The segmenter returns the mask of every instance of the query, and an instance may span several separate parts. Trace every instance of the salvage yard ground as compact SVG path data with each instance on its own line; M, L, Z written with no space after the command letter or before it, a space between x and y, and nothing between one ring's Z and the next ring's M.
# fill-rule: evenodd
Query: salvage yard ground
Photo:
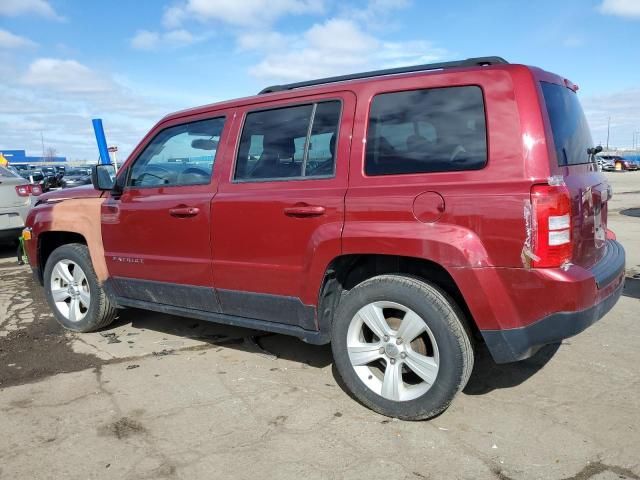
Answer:
M482 350L466 390L444 414L429 422L402 422L382 417L359 405L338 386L329 347L313 347L295 339L136 310L123 311L118 321L103 332L78 335L64 332L55 322L28 268L16 266L13 249L0 247L0 479L112 478L119 479L157 478L310 479L447 479L640 479L640 218L620 214L622 210L640 207L640 173L607 173L615 194L609 206L609 224L627 250L627 284L621 301L603 320L577 337L547 348L523 363L496 366Z

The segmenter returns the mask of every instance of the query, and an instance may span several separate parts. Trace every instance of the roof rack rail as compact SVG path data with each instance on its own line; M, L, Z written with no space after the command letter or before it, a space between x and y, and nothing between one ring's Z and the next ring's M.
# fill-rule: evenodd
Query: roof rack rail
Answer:
M260 91L259 94L263 94L283 91L317 85L381 76L433 70L438 70L451 68L481 66L500 64L509 64L503 57L494 56L480 57L470 58L463 60L435 63L395 68L378 70L346 75L336 76L313 80L280 85L275 85L267 87Z

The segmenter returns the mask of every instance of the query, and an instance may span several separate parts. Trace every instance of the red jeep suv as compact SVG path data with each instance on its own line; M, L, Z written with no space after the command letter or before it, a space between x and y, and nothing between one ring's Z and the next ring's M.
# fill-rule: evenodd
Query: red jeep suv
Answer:
M255 96L182 111L166 116L147 135L116 174L111 165L94 166L93 185L43 195L29 215L24 236L30 262L59 323L81 333L103 328L115 318L117 308L133 307L292 335L314 344L331 343L336 367L345 385L358 400L379 413L404 419L426 419L441 413L465 385L472 371L475 346L483 341L497 363L526 359L542 346L579 333L606 314L618 300L624 281L625 252L605 225L611 189L597 168L593 143L572 82L541 69L508 63L497 56L371 72L270 87Z

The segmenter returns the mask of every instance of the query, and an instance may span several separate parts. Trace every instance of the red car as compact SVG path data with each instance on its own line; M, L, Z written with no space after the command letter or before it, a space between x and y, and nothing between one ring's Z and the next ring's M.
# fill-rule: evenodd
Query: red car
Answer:
M256 96L185 110L165 117L148 133L115 176L112 165L95 166L92 186L44 194L29 216L25 233L29 259L59 323L73 331L86 332L107 326L122 307L134 307L292 335L314 344L331 343L335 364L347 388L361 403L383 414L404 419L429 419L445 409L470 378L477 344L484 342L497 363L518 361L534 354L541 346L577 334L605 315L619 299L624 283L625 253L606 226L610 188L594 161L595 149L573 84L562 77L530 66L509 64L498 56L372 72L266 88Z

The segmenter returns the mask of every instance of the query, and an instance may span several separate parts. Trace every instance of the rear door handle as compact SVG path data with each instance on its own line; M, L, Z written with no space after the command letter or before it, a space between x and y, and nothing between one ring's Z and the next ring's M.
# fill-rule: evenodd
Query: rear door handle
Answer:
M310 217L323 215L325 212L325 208L322 206L298 205L299 206L286 207L284 210L285 215L295 217Z
M169 209L170 215L176 217L180 218L193 217L199 214L199 208L195 207L177 207Z

